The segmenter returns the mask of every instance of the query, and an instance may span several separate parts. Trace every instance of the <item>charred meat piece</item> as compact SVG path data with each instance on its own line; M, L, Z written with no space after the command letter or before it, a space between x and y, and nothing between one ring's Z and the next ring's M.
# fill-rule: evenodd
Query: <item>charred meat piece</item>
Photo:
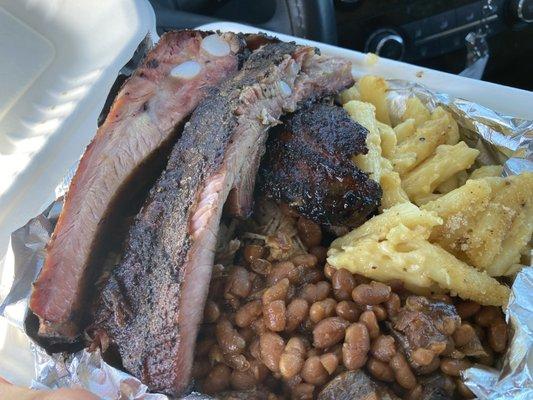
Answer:
M170 156L167 167L153 188L130 230L123 257L103 290L95 315L94 328L103 330L120 353L124 367L153 390L176 395L184 391L189 383L196 337L209 285L223 204L232 188L239 192L251 190L253 182L237 180L238 174L255 175L256 158L263 154L268 129L285 113L294 111L300 102L337 92L352 83L350 65L347 61L320 56L311 48L288 43L266 44L252 53L238 74L213 91L195 110Z
M405 305L393 320L393 324L389 326L392 336L395 338L410 362L417 372L424 372L424 367L418 365L413 359L414 352L420 348L432 351L436 355L440 354L446 349L453 333L460 325L461 320L454 306L440 301L434 301L422 296L409 296L406 300Z
M348 371L340 374L323 387L318 396L318 400L369 400L373 399L392 400L400 400L395 394L385 386L371 379L366 373L360 370Z
M450 377L442 373L436 373L431 375L420 379L420 383L423 389L422 394L421 400L447 400L454 397L453 396L455 388L455 383L451 381Z
M72 342L79 334L83 315L82 308L91 298L87 285L93 283L100 271L102 246L109 237L106 233L116 225L117 217L136 195L139 189L144 187L144 195L164 166L165 156L181 130L177 129L208 93L208 88L237 73L243 44L235 34L225 34L221 37L198 31L179 31L164 35L155 49L148 54L144 62L120 90L105 121L84 153L68 192L64 206L47 251L47 257L40 275L35 283L29 306L40 319L39 335Z
M365 141L367 130L349 117L345 110L338 106L319 103L309 106L286 118L283 125L276 127L270 135L265 156L262 162L259 175L259 187L262 192L278 201L286 203L301 214L314 221L329 226L357 226L368 218L379 206L382 193L380 186L354 165L350 160L352 155L367 153Z
M394 322L394 328L405 335L410 345L415 349L420 347L429 349L435 346L440 347L446 344L448 338L460 324L461 320L452 304L448 304L440 301L434 301L422 296L409 296L406 300L406 304L400 311Z

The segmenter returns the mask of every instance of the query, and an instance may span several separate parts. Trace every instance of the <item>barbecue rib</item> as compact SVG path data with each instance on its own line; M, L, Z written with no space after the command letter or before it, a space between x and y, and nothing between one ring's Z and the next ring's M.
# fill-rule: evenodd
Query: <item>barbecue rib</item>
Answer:
M145 204L131 227L123 258L112 274L102 293L96 308L93 332L105 336L120 353L124 367L153 390L176 395L184 391L189 383L197 330L201 321L209 284L222 208L230 190L234 187L238 197L250 197L241 192L252 190L253 181L238 179L239 175L253 177L267 137L266 131L277 123L281 115L295 110L298 103L336 92L351 84L350 64L346 61L317 55L314 49L289 43L267 44L253 52L235 77L225 82L198 106L185 127L181 138L173 149L166 169L151 191Z
M179 134L178 128L208 92L208 88L237 72L243 48L240 38L233 34L224 34L222 43L213 35L197 31L178 31L164 35L155 49L148 54L143 64L125 84L117 96L106 120L85 152L70 187L63 209L47 251L46 261L32 292L30 307L40 320L39 334L65 341L74 341L79 333L83 315L81 308L89 300L86 285L94 282L100 270L101 261L97 259L103 252L97 251L108 238L105 234L115 224L115 217L126 207L136 190L151 184L164 166L164 149L169 147ZM153 163L161 165L149 172Z
M366 220L370 214L376 210L380 203L382 192L380 186L354 165L350 160L352 155L367 153L365 141L367 130L351 119L343 108L323 103L317 103L304 108L286 118L283 124L272 130L267 145L267 150L261 164L258 186L262 192L278 201L286 203L301 214L314 221L329 226L356 226Z

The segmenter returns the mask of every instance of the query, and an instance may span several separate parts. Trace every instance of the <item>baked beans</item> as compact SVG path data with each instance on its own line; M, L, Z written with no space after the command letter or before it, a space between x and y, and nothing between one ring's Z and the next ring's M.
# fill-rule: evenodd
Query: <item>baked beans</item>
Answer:
M370 337L366 326L361 323L353 323L346 331L345 340L342 348L343 362L345 367L350 370L358 369L365 365L367 359L367 355L370 349Z
M313 330L313 344L317 349L330 347L338 343L344 338L346 329L349 324L349 322L339 317L332 317L321 320Z
M448 392L463 398L473 398L472 392L460 381L460 373L474 362L492 366L505 350L509 339L503 313L497 307L483 307L474 302L458 300L446 295L434 295L427 298L412 296L398 280L387 284L369 280L343 269L338 270L325 262L327 252L320 227L304 218L294 218L295 230L307 250L285 254L281 242L274 255L269 244L262 245L256 238L252 243L244 243L237 260L240 264L216 271L204 313L204 325L199 334L192 372L202 391L213 394L229 391L267 390L270 394L269 400L288 398L295 399L315 399L323 386L340 373L362 369L404 399L419 399L424 393L424 378L440 370ZM405 314L406 309L413 314L407 326L423 322L433 324L426 332L423 324L413 331L422 330L424 336L413 342L396 324ZM418 320L418 313L423 313L428 301L455 307L457 315L435 317L430 313ZM283 242L288 236L284 233L275 239Z

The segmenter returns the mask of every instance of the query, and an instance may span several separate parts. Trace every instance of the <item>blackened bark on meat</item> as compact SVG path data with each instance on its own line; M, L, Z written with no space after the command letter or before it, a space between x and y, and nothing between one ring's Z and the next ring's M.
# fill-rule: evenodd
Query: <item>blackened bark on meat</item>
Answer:
M237 72L244 43L240 37L231 33L221 35L231 49L226 56L213 55L202 49L203 38L210 34L205 32L185 30L165 34L154 49L148 53L144 62L126 82L115 99L105 121L84 153L70 186L62 211L47 249L47 256L41 272L35 283L30 301L30 308L40 319L39 335L60 342L71 342L78 339L86 320L86 309L94 294L93 285L101 272L104 256L117 241L119 245L127 233L117 232L116 226L122 226L123 219L137 213L148 190L164 167L171 148L179 136L182 125L197 105L208 94L208 89ZM171 72L174 67L190 60L197 60L200 70L197 75L187 80L173 76Z
M123 258L107 283L96 306L94 331L105 331L112 346L118 349L125 368L154 390L176 395L184 391L189 383L195 342L209 285L222 208L230 190L242 191L248 188L237 177L243 175L255 176L254 158L262 155L269 128L275 124L283 113L295 111L297 104L319 96L330 95L351 84L350 65L347 61L317 56L312 48L286 43L266 44L251 54L239 73L216 89L197 108L186 125L181 138L171 153L167 167L153 188L130 230Z
M276 127L270 135L265 156L262 161L259 176L259 188L264 194L287 204L301 214L318 223L328 226L345 226L354 227L365 221L379 206L382 193L380 186L351 162L351 156L367 153L365 141L368 131L349 117L345 110L334 105L316 103L304 108L285 119L283 125Z
M292 131L296 139L301 143L314 148L315 152L340 159L350 159L353 155L366 154L368 151L366 144L366 138L368 130L353 120L342 107L323 102L311 104L288 117L286 124L288 131Z
M256 50L262 46L272 43L279 43L279 39L275 37L267 35L263 33L256 34L252 33L250 34L244 35L244 39L246 43L246 49L251 52Z

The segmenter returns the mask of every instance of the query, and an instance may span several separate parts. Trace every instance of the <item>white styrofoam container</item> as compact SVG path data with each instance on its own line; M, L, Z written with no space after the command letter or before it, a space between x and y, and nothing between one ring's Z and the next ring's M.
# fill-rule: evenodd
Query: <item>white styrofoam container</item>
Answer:
M0 0L0 259L5 249L6 237L52 199L50 188L57 185L67 168L77 161L96 129L96 122L110 88L120 69L131 57L134 50L150 30L155 34L155 16L147 0L72 1L58 0Z
M68 2L57 0L0 0L0 52L4 45L1 37L3 12L33 14L31 18L20 20L33 35L38 34L45 50L38 50L37 55L44 66L24 72L28 76L36 76L28 81L30 92L34 82L41 79L52 65L56 65L55 72L40 84L41 95L26 103L30 117L20 118L17 124L31 128L27 137L12 136L16 130L4 130L3 123L5 100L1 100L2 82L0 83L0 158L14 143L24 156L25 168L12 179L5 194L0 194L0 205L7 199L14 201L6 211L0 209L0 259L7 234L35 215L52 199L54 187L79 156L94 134L97 117L118 70L131 56L138 43L154 25L153 13L143 0L118 0L98 2L98 13L93 9L91 0L80 0ZM419 82L430 88L479 103L502 113L533 120L533 93L526 91L462 77L404 63L381 58L375 65L369 65L366 54L276 33L240 24L220 22L202 26L198 29L243 32L265 32L281 39L316 46L325 54L344 57L353 61L355 77L371 73L390 78L407 79ZM0 321L0 374L17 383L27 383L33 376L32 361L27 339L18 330L6 328ZM62 45L76 46L75 61L64 55L57 64L53 61L63 52ZM2 272L0 263L0 295L10 282L10 271ZM71 68L69 74L63 74L61 66L64 62ZM46 102L47 96L61 100L55 105ZM57 31L71 35L65 44ZM35 138L37 151L25 146ZM59 83L68 85L69 89L58 89ZM59 11L60 5L71 11ZM11 89L22 90L16 85L11 85ZM85 63L90 63L92 67L85 68ZM0 81L4 72L0 68Z
M77 161L96 130L97 118L118 72L128 61L141 41L149 34L156 38L154 12L147 0L0 0L0 298L5 294L11 281L11 271L5 270L2 262L11 232L41 211L54 198L54 189L69 168ZM33 375L33 364L26 337L0 318L0 376L21 384L27 384Z

